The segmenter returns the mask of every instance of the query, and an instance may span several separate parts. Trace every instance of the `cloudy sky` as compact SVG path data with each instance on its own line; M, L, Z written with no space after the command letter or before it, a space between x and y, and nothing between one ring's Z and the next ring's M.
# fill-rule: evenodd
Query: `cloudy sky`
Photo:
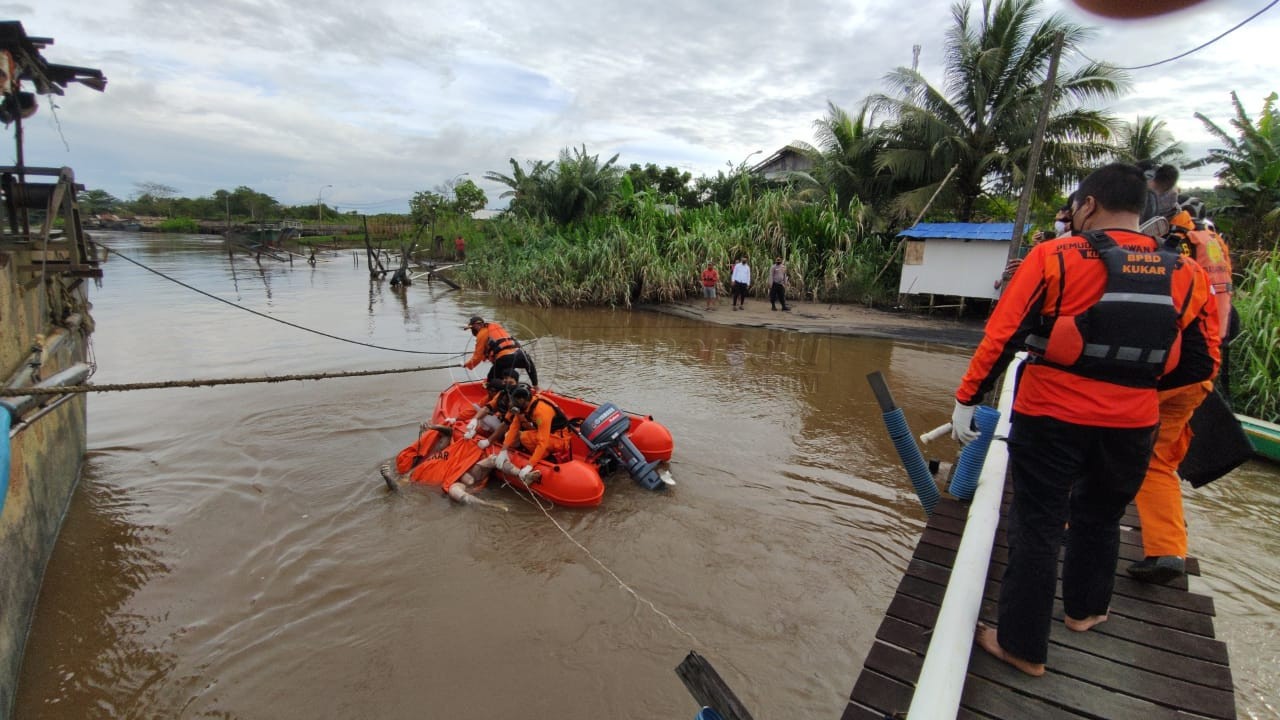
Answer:
M193 198L245 184L289 204L314 203L317 196L342 210L405 211L410 195L466 173L486 190L494 208L502 188L482 179L489 169L509 173L509 160L552 159L561 148L585 143L590 153L710 174L762 151L753 162L793 140L812 141L812 126L830 100L852 111L861 99L885 88L882 77L894 67L911 64L913 44L922 46L920 69L936 84L941 80L944 35L951 22L949 0L692 0L684 4L627 0L477 0L468 3L396 0L33 0L0 4L0 19L20 19L29 34L56 40L44 53L52 62L101 68L110 80L105 95L77 85L26 123L28 163L71 166L86 185L130 198L142 182L164 183ZM1204 51L1154 69L1133 71L1131 89L1111 108L1123 118L1156 113L1195 156L1213 144L1192 113L1201 111L1225 126L1232 114L1229 92L1236 89L1249 112L1256 114L1266 93L1280 89L1275 58L1280 8L1275 8ZM1083 53L1129 67L1170 57L1210 39L1268 4L1272 0L1211 0L1156 21L1112 21L1084 14L1067 0L1044 0L1044 7L1098 28ZM1183 187L1212 181L1211 170L1184 174Z

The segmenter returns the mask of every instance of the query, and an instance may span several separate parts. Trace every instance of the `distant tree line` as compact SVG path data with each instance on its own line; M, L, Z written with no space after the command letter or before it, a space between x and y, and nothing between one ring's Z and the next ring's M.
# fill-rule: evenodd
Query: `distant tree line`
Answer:
M179 196L176 188L157 182L143 182L135 184L135 191L131 199L121 199L104 190L92 188L77 196L82 213L161 217L213 221L225 220L258 222L286 219L314 220L325 215L333 219L338 213L338 208L318 204L284 205L271 196L246 186L240 186L233 190L220 189L208 196L192 198Z

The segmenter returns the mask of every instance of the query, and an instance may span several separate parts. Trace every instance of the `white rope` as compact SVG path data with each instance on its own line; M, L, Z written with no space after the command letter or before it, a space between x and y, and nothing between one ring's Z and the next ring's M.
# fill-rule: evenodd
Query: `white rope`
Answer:
M537 506L558 530L612 578L623 589L629 593L638 601L648 606L653 612L664 620L674 630L690 639L696 646L706 647L697 637L674 621L669 615L658 608L652 601L641 595L600 560L586 547L572 536L548 511L530 489L528 493L530 498L526 498L517 484L507 480L506 483L516 492L517 496ZM553 503L548 507L554 507Z

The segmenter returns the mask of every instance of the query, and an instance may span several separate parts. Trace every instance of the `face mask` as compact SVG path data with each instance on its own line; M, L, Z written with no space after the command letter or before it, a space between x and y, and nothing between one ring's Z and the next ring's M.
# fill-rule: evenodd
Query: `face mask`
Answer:
M1061 235L1068 230L1068 225L1066 222L1059 220L1060 221L1055 221L1054 225L1055 233L1060 236Z
M1080 209L1079 207L1072 208L1068 223L1068 228L1072 234L1078 234L1084 231L1082 225L1077 225L1076 221L1076 217ZM1085 219L1087 220L1087 215Z

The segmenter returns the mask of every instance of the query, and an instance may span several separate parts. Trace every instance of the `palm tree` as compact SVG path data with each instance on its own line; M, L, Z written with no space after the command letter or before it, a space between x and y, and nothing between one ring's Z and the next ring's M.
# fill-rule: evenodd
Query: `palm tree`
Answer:
M601 165L598 155L588 155L584 144L582 148L562 149L553 171L541 186L543 202L548 216L563 225L582 219L603 209L617 190L623 170L616 166L618 153Z
M543 161L528 161L529 170L526 172L514 158L509 158L513 173L509 176L493 171L486 172L484 176L486 179L506 185L509 189L500 194L500 198L511 198L508 211L516 215L531 217L537 217L543 214L537 202L538 187L551 167L550 163Z
M970 22L970 2L963 0L952 7L954 26L947 35L945 85L937 89L915 70L900 67L885 78L896 94L875 96L875 105L890 112L896 121L886 130L892 134L878 164L915 188L898 196L894 203L901 214L918 212L954 166L955 178L941 193L940 200L955 207L959 219L970 220L978 197L987 192L1010 193L1025 181L1024 171L1042 99L1042 92L1056 33L1063 33L1063 53L1070 54L1091 32L1056 15L1038 21L1039 0L983 0L982 15L976 26ZM1080 107L1084 103L1117 96L1127 78L1112 66L1091 61L1057 76L1042 155L1040 176L1051 180L1044 193L1065 187L1108 154L1112 120L1101 112Z
M877 166L877 159L884 147L885 134L874 125L874 111L871 100L866 100L854 117L834 103L828 102L827 116L813 122L817 147L796 143L807 154L814 164L810 174L815 182L828 193L835 195L838 208L845 212L855 198L868 207L881 206L888 200L892 185L892 175Z
M615 155L604 163L600 163L598 155L588 155L585 145L581 148L563 149L555 163L543 161L529 161L527 173L514 158L510 159L513 173L509 176L493 171L486 172L485 178L510 187L499 198L512 198L508 212L525 217L549 219L562 224L568 224L582 219L603 209L617 190L623 170L615 165L619 155Z
M1202 113L1194 114L1224 147L1210 149L1207 156L1185 166L1191 168L1209 164L1224 165L1215 175L1222 182L1228 195L1235 204L1233 208L1240 219L1235 228L1237 235L1247 237L1249 246L1266 247L1267 230L1280 221L1280 111L1276 106L1278 95L1273 91L1264 100L1263 110L1256 122L1246 113L1235 91L1231 95L1236 117L1230 121L1238 136L1233 137Z
M1138 116L1135 122L1121 125L1116 132L1115 159L1121 162L1135 163L1144 160L1150 160L1158 164L1178 164L1187 160L1181 143L1175 141L1165 122L1153 116L1148 117Z

